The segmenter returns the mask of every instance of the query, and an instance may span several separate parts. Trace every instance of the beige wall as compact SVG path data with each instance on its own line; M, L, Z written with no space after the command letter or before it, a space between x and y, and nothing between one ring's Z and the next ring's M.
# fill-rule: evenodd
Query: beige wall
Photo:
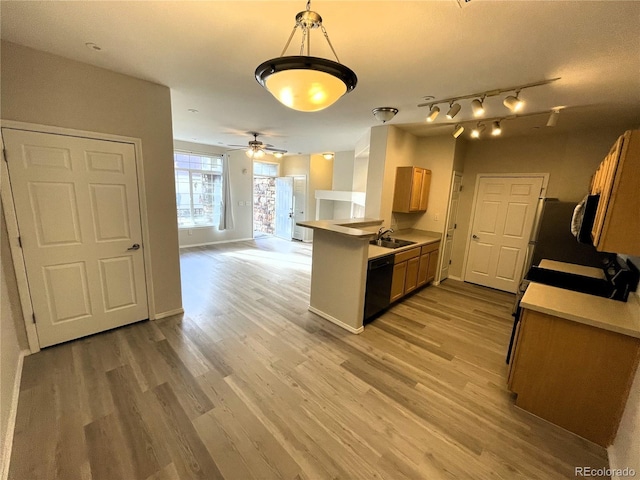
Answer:
M231 188L232 208L235 228L221 231L216 227L205 227L178 229L180 247L187 247L191 245L199 245L253 238L252 211L253 194L252 189L253 178L252 173L252 160L247 157L244 150L229 152L229 172ZM204 154L218 154L225 153L225 150L215 146L175 140L174 145L175 149ZM274 163L280 163L277 159L269 157L268 161Z
M6 434L9 422L9 416L12 404L15 383L21 350L27 350L28 346L22 316L22 312L18 298L17 288L3 210L0 206L0 452L5 452L5 447ZM9 466L1 465L0 472L4 468ZM5 459L0 454L0 460Z
M150 238L147 246L151 251L152 275L156 312L161 313L181 308L181 295L173 163L173 149L170 90L166 87L46 53L2 41L1 72L2 83L0 118L10 120L140 138L142 143L146 197Z
M436 137L424 137L418 139L418 153L416 165L429 169L432 173L428 208L426 213L420 216L414 226L416 229L444 233L446 218L446 214L449 200L456 141L451 135Z
M463 190L461 194L457 220L458 228L454 241L450 276L462 277L465 251L469 229L476 178L481 173L550 173L547 197L556 197L564 201L579 201L587 194L591 176L618 136L624 132L617 130L598 129L558 134L541 133L533 136L483 140L471 142L467 142L464 160Z
M334 161L328 161L320 154L312 154L310 158L309 192L309 204L308 211L314 215L311 218L315 219L316 205L315 190L331 190L333 179L333 165ZM324 202L329 209L323 218L331 218L333 214L333 205L329 205L330 202Z

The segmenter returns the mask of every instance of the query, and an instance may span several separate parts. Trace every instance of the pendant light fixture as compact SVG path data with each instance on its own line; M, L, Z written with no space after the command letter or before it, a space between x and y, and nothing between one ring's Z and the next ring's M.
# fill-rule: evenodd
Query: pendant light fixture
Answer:
M326 30L322 23L322 17L317 13L310 10L310 0L307 0L306 10L297 14L295 18L296 22L292 32L282 52L280 57L265 61L256 68L255 74L256 80L284 105L295 110L306 112L318 111L328 107L334 103L341 97L355 88L357 83L357 76L351 69L341 64L330 41ZM337 61L310 56L310 30L320 28ZM299 56L283 56L298 28L302 31L302 39Z

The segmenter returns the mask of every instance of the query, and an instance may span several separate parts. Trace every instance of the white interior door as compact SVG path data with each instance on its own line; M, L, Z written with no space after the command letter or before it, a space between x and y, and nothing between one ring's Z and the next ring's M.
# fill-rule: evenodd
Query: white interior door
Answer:
M455 172L453 176L449 208L447 217L446 234L444 245L441 271L440 273L439 282L447 278L448 278L449 266L451 262L452 245L453 245L454 236L457 226L456 222L459 202L462 174Z
M148 318L148 311L137 181L135 150L132 144L8 129L2 129L23 253L40 346L45 347Z
M275 226L275 236L288 240L292 240L293 230L294 202L293 189L293 177L278 177L276 180L276 196L275 215L276 219Z
M306 208L306 176L293 176L293 208L294 212L293 221L293 238L301 241L304 240L304 228L296 225L297 222L306 220L305 214Z
M481 177L478 184L465 277L466 281L510 292L516 292L523 267L538 200L542 189L543 177Z

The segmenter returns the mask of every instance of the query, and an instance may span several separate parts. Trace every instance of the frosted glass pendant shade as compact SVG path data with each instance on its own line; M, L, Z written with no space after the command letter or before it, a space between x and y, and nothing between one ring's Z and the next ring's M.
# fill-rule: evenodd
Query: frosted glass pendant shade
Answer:
M284 105L295 110L306 112L314 112L329 107L345 94L354 89L357 83L357 77L353 71L341 64L330 60L315 57L301 56L282 57L265 62L256 69L255 75L258 82L262 85L279 101Z

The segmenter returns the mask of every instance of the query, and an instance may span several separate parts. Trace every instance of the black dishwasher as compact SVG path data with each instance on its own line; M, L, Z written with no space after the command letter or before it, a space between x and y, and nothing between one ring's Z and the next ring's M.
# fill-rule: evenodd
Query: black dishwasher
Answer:
M379 258L369 260L368 265L365 296L364 315L364 323L369 322L390 305L390 297L394 263L394 254Z

